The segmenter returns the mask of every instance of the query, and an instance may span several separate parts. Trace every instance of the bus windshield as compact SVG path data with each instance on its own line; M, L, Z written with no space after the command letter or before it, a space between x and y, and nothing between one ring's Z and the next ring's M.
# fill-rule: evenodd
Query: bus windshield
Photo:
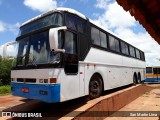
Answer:
M53 14L43 17L32 22L21 27L19 33L18 37L19 36L21 36L26 34L40 29L43 28L53 25L60 26L62 26L63 22L62 21L62 17L61 13L53 13Z
M33 65L44 64L53 63L59 59L60 59L60 54L55 53L50 50L49 39L49 35L48 31L44 31L46 32L43 32L32 35L29 37L24 38L18 41L19 45L17 59L17 63L18 67L20 64L20 66L27 65Z

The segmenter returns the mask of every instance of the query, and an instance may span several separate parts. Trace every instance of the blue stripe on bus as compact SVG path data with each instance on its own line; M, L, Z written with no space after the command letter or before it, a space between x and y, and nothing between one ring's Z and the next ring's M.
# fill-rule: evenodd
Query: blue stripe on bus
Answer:
M40 84L31 84L17 83L11 82L11 85L12 95L28 98L33 99L40 100L45 102L52 103L60 102L60 84L42 84L44 85ZM25 88L28 88L29 90L29 92L24 92L21 90Z
M145 78L147 79L143 82L160 82L160 78L159 77L157 81L157 78Z

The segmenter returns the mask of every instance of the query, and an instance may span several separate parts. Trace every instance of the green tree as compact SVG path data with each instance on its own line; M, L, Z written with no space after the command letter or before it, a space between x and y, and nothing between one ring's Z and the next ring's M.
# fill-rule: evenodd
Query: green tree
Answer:
M1 55L0 58L0 85L5 85L10 84L10 79L11 81L10 76L11 72L12 62L14 60L10 59L2 59Z

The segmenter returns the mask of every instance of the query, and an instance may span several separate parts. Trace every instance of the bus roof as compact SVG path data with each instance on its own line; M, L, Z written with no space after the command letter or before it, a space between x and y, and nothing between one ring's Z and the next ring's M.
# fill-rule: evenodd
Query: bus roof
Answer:
M67 11L67 12L75 14L84 19L87 20L87 17L81 13L73 9L69 8L65 8L61 7L63 8L57 8L48 12L44 13L41 14L23 23L20 27L21 27L35 20L48 15L54 12L59 11Z
M120 39L124 41L123 39L114 33L104 27L99 25L92 20L87 18L86 16L79 12L75 10L70 8L66 8L60 7L61 8L57 8L48 12L41 14L23 23L20 27L21 27L35 20L48 15L54 12L59 11L66 11L70 13L72 13L86 20L88 19L90 22L91 23L95 25L105 31L111 34Z

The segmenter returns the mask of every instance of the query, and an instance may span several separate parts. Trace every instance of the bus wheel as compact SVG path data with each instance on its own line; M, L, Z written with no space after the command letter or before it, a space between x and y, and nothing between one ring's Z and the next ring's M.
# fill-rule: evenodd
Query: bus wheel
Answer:
M140 85L141 81L141 75L142 74L138 73L138 82Z
M92 99L96 98L100 96L102 92L102 80L101 79L98 75L94 75L91 79L89 85L89 98Z
M137 78L135 74L133 76L133 85L136 85L137 81Z

